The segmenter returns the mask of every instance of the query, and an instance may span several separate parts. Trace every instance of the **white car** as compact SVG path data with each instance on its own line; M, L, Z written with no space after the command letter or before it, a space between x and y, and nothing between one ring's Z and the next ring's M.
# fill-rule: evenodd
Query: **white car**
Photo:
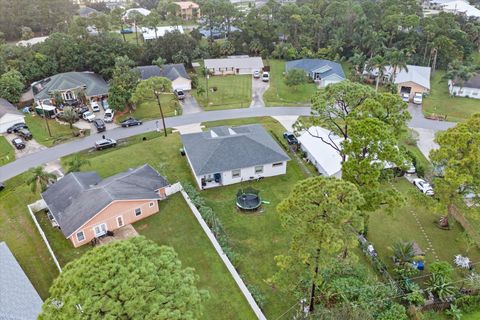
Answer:
M95 112L100 112L100 108L98 102L96 101L92 101L91 103L91 107L94 113Z
M409 102L409 97L410 97L409 93L401 93L401 97L404 102Z
M415 93L413 100L414 105L415 104L417 104L421 105L423 100L423 96L422 93Z
M82 117L83 119L89 122L91 122L95 119L95 115L92 112L88 111L84 113L83 112Z
M409 174L413 174L416 173L416 168L413 164L413 163L410 162L406 162L405 165L406 168L405 173Z
M263 72L262 77L262 81L264 82L268 82L269 80L269 73L267 72Z
M253 73L253 77L257 79L260 78L260 71L259 70L255 70Z
M114 111L110 109L106 109L108 110L105 110L104 118L104 122L113 122L114 115Z
M424 180L419 178L413 180L413 184L423 193L428 196L433 196L434 194L434 192L430 184Z

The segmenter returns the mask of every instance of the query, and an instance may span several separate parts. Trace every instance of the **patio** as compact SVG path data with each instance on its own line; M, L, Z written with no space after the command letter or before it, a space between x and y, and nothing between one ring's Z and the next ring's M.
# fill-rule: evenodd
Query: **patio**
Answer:
M101 246L112 242L115 241L128 239L139 235L137 231L135 229L131 224L128 224L114 231L112 236L107 235L98 239L98 241L97 245Z

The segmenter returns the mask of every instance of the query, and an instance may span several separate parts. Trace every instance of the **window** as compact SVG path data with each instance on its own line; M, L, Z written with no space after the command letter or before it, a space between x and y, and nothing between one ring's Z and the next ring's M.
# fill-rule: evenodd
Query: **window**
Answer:
M263 173L263 168L264 170L263 166L255 166L255 174L258 174Z
M241 170L239 169L235 170L232 170L232 178L236 178L240 177L241 173Z
M154 205L154 203L152 202L151 203L150 201L149 206L151 209Z
M78 243L79 242L81 242L85 240L85 236L83 231L78 232L76 235Z
M142 213L140 208L136 208L135 211L135 216L140 216Z
M283 166L283 162L277 162L279 163L275 163L271 166L276 167Z
M118 216L117 219L117 225L118 227L122 227L124 225L123 218L122 216Z

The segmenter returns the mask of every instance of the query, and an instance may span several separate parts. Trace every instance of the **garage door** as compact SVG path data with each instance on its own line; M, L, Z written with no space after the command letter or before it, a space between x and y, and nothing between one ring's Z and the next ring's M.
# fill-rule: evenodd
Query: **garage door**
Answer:
M172 88L175 90L180 90L187 91L191 90L191 80L185 79L176 79L176 80L172 82Z
M0 134L6 132L8 128L15 124L15 123L24 122L24 116L22 115L5 114L1 119L0 117Z

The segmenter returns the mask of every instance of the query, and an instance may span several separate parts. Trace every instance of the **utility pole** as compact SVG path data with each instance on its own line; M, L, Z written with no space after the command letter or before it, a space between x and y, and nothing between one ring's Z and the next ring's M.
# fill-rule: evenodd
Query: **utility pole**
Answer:
M46 116L44 107L43 102L44 101L40 100L39 99L40 105L42 108L43 117L44 117L46 125L48 131L49 137L52 137L51 132L47 118L47 116Z
M167 137L167 134L165 121L163 111L161 105L160 99L160 95L161 93L155 90L154 89L154 93L156 97L157 101L161 116L162 120L164 133L165 137Z
M209 91L208 82L209 76L208 69L206 68L204 68L205 75L206 81L206 90L207 106L209 103Z

